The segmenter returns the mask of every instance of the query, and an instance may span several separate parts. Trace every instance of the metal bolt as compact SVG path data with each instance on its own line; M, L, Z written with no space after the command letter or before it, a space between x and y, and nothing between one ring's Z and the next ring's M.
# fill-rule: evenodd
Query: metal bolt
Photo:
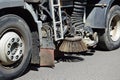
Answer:
M10 55L10 51L8 51L7 54Z
M20 57L17 55L16 58L17 59Z
M21 39L17 38L17 42L21 41L19 40Z
M12 38L12 42L16 41L15 40L15 38Z
M13 60L14 56L11 56L11 60Z
M22 54L22 50L20 50L20 54Z
M22 47L22 45L24 44L20 43L20 47Z
M8 44L8 48L10 48L11 44L9 42Z

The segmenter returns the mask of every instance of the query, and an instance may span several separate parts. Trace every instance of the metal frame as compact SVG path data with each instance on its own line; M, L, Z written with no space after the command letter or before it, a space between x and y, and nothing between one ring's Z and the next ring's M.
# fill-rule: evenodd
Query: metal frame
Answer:
M62 20L61 9L60 0L57 0L57 2L58 3L54 4L54 0L50 0L51 8L51 12L53 20L54 33L55 41L57 41L63 39L63 33L64 35L63 28ZM57 16L55 14L55 8L58 8L58 12L57 10L59 19L57 22L56 19ZM57 25L58 23L59 25L60 26ZM59 30L59 28L60 28L60 29ZM59 32L59 33L58 34L58 32ZM59 35L61 36L58 36Z

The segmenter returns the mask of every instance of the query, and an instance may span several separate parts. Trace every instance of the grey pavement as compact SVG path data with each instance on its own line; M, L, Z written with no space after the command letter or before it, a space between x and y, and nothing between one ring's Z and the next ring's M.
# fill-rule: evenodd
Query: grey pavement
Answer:
M32 66L28 72L22 76L14 80L120 80L120 49L116 49L118 50L110 51L97 51L92 55L81 55L78 57L76 57L77 61L68 61L70 60L67 58L65 59L68 59L68 60L57 62L59 63L56 63L54 68L42 67L38 68L38 71L36 67L37 66ZM76 59L74 58L69 58L72 59Z

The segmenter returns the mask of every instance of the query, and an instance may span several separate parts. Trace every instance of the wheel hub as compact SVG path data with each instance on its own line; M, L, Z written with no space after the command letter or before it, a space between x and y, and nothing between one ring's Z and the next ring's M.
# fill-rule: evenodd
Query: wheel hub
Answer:
M112 19L110 25L111 26L110 33L111 38L113 41L117 41L120 37L120 16L119 15L115 15Z
M2 64L7 65L13 64L13 63L17 61L23 56L24 50L24 43L20 36L14 32L9 32L5 33L2 37L0 41L0 59L2 63Z

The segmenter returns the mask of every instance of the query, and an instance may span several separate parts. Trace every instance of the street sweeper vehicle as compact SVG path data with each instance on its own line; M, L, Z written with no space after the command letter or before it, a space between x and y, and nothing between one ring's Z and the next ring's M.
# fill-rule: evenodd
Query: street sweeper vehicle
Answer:
M34 64L39 64L43 66L50 64L54 62L54 58L53 58L56 53L75 54L73 53L78 54L82 52L87 52L90 48L94 48L96 47L102 50L113 50L119 48L120 44L120 1L118 0L0 0L0 80L9 80L17 77L21 75L25 70L30 62Z

